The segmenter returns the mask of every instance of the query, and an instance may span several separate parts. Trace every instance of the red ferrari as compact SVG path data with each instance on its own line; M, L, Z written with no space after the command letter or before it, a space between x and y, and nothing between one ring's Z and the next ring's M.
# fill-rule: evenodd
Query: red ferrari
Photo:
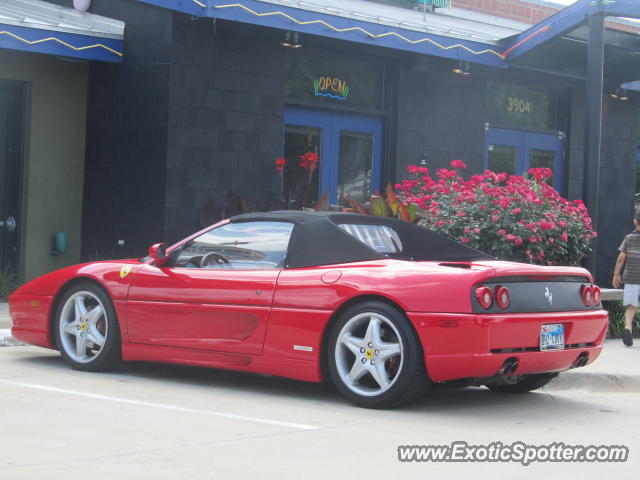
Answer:
M30 344L58 350L73 368L92 371L111 369L121 361L157 361L256 372L315 382L331 379L341 393L359 406L378 408L393 407L415 399L432 384L483 385L500 392L525 392L541 387L560 372L588 364L599 356L607 327L607 312L600 307L600 292L586 269L571 267L545 267L501 261L420 227L390 219L344 213L287 211L239 215L197 233L167 249L163 243L152 246L147 257L140 259L96 262L70 267L45 275L22 286L9 298L14 337Z

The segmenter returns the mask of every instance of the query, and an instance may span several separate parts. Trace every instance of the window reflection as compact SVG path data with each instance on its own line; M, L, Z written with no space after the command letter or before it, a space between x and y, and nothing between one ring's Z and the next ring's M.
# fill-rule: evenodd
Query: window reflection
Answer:
M293 228L293 224L284 222L248 222L244 223L230 223L211 230L191 241L182 249L176 261L176 266L191 268L248 269L259 269L282 268L286 256L289 239Z
M348 195L353 199L363 203L369 200L371 193L371 178L373 162L373 147L374 135L365 133L342 131L340 135L340 154L339 175L338 196L341 204L348 204L344 200L344 196Z

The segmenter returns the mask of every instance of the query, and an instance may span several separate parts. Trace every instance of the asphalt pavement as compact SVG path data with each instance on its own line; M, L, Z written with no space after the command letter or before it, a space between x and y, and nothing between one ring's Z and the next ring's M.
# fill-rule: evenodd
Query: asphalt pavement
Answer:
M564 372L551 382L546 388L551 391L568 390L576 390L598 392L635 392L640 393L640 339L635 339L635 345L631 347L625 347L620 339L606 341L600 357L594 362L584 367ZM0 302L0 346L21 346L20 342L15 341L10 333L11 323L8 310L8 305Z
M456 478L538 480L542 478L637 479L640 471L640 418L637 414L640 393L601 393L579 390L544 390L522 395L499 394L484 388L432 391L413 404L396 410L376 411L354 407L328 385L300 382L280 378L182 366L132 362L110 373L94 374L69 369L57 352L29 346L0 347L0 479L63 478L67 480L136 479L173 480L182 478L285 479L367 478L440 479ZM574 446L599 445L626 446L630 455L625 463L579 463L557 462L532 464L458 461L401 463L398 459L399 445L450 445L453 441L483 446L498 442L508 445L521 441L536 448L557 443ZM637 357L637 349L621 351Z
M133 362L109 373L95 374L71 370L56 351L21 345L0 347L0 477L14 480L47 477L108 479L245 478L277 479L299 477L314 479L355 477L462 478L472 471L475 479L511 477L527 480L570 477L636 479L640 470L640 417L636 414L640 396L640 340L631 348L623 346L620 340L607 341L600 357L592 365L562 373L543 389L526 395L499 394L483 388L433 390L414 404L394 411L374 411L354 407L329 386L259 375L183 366ZM629 460L622 463L537 463L526 466L516 463L423 462L403 463L398 461L398 445L450 445L453 441L477 445L525 443L536 447L560 443L568 445L621 445L629 448ZM0 331L10 338L7 304L0 304Z

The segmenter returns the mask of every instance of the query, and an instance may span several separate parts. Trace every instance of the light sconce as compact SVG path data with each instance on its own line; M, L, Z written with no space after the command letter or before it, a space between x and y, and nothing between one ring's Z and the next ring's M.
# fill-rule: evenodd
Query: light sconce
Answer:
M457 66L451 70L456 74L464 76L470 76L471 74L470 69L469 62L467 62L459 61Z
M285 33L284 40L279 44L285 47L296 48L300 48L302 46L299 40L299 36L298 32L294 32L286 31Z
M422 166L426 166L428 163L428 156L426 151L425 151L420 162L421 167Z
M629 94L628 94L627 90L619 88L616 89L616 90L608 94L613 99L622 101L626 101L630 100Z

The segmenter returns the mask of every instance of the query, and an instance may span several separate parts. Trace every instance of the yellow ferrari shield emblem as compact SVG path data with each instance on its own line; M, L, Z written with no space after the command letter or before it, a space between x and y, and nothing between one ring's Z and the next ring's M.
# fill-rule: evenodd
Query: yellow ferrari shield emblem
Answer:
M373 350L367 350L365 354L366 358L368 359L372 359L374 357L374 353Z
M120 278L124 279L131 271L131 266L123 266L120 272Z

